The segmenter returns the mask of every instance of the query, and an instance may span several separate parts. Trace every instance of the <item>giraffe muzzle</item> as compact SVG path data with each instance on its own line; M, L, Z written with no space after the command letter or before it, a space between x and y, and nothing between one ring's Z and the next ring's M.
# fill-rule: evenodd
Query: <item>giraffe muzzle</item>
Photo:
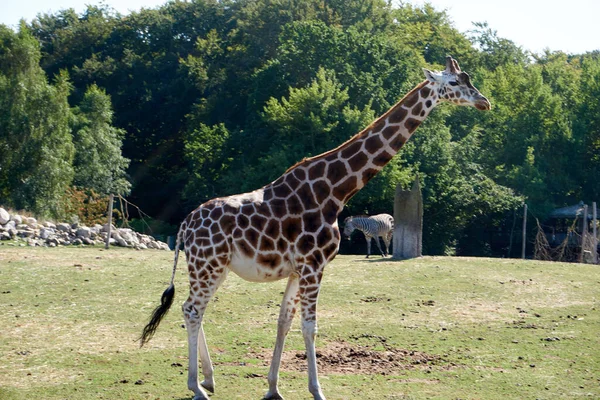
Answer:
M475 108L479 109L477 110L487 111L491 110L491 104L487 98L483 97L481 99L477 100L474 104Z

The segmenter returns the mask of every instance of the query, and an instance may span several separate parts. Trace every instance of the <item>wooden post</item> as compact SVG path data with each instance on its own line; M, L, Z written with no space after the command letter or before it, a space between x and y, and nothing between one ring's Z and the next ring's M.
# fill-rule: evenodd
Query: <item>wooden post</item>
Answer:
M583 262L585 261L584 254L585 248L585 244L587 239L588 223L587 219L588 215L588 208L587 204L584 204L583 207L582 234L581 232L581 249L580 253L579 262Z
M522 251L521 253L522 259L525 259L526 247L526 235L527 215L527 204L524 204L523 222L522 227Z
M598 245L597 228L597 207L596 202L592 202L592 215L593 219L592 223L593 223L592 227L593 239L592 241L593 247L592 251L593 261L594 264L598 264L598 254L597 249Z
M105 245L105 249L108 249L111 235L112 218L113 208L114 195L110 193L109 199L108 216L108 220L107 235Z

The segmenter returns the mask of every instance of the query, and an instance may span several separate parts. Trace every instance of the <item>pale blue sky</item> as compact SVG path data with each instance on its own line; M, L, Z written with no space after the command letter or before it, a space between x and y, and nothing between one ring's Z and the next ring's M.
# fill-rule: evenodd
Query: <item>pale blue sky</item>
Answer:
M581 53L594 50L600 50L600 0L572 0L567 2L552 0L429 0L438 11L446 8L458 31L465 32L473 28L471 22L487 22L491 28L497 31L499 36L509 39L525 49L536 52L540 52L547 48L551 50L560 50L570 53ZM0 0L0 22L16 28L20 17L30 21L39 13L52 12L67 8L73 8L79 12L85 9L85 4L99 4L100 0ZM166 0L104 0L104 2L123 14L142 8L153 8L166 2ZM421 6L424 0L394 0L395 3L410 3Z

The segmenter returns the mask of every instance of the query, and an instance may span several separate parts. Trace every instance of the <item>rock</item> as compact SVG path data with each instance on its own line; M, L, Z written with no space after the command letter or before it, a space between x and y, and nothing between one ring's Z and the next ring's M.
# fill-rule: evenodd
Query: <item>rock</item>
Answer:
M4 209L0 207L0 220L5 223L0 223L0 240L9 240L14 239L18 241L17 245L22 246L45 246L52 247L72 245L96 245L101 246L105 244L107 235L108 225L101 225L97 224L92 227L88 227L78 223L73 224L65 223L55 223L48 221L39 224L36 219L31 217L23 217L17 214L11 215ZM109 245L133 248L140 250L145 249L151 249L170 250L167 244L147 235L138 233L129 228L116 228L112 225Z
M130 242L132 241L133 236L131 233L131 229L122 228L117 230L120 237L124 239L125 241Z
M64 223L59 223L57 224L56 225L56 229L63 232L69 232L71 231L71 227L70 224Z
M104 224L102 227L101 232L108 232L108 224ZM112 232L116 231L116 227L113 225L111 225L111 232Z
M34 237L35 231L25 225L28 229L23 228L19 229L18 227L17 231L17 236L24 238L30 238ZM22 227L25 226L23 225L19 225Z
M118 236L114 238L117 242L119 246L125 247L129 247L129 245L122 237Z
M10 220L10 215L5 209L0 207L0 225L4 225L8 223Z
M44 228L40 229L39 237L42 239L47 240L53 233L54 235L54 230L52 229L47 228Z
M79 238L88 238L88 240L91 236L91 229L87 227L79 227L76 231L76 237Z
M27 225L33 228L37 228L38 224L36 219L32 217L25 217L24 219L23 217L23 222Z

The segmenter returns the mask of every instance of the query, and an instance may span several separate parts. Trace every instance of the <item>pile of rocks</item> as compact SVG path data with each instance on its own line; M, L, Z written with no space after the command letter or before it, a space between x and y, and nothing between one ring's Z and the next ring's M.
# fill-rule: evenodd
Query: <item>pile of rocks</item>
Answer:
M39 223L35 218L12 214L0 207L0 241L15 240L22 240L32 246L46 246L51 247L71 245L104 245L108 234L108 224L89 227L78 224L45 222ZM109 244L111 245L141 249L152 249L169 250L168 245L149 236L135 232L127 228L116 228L112 226Z

